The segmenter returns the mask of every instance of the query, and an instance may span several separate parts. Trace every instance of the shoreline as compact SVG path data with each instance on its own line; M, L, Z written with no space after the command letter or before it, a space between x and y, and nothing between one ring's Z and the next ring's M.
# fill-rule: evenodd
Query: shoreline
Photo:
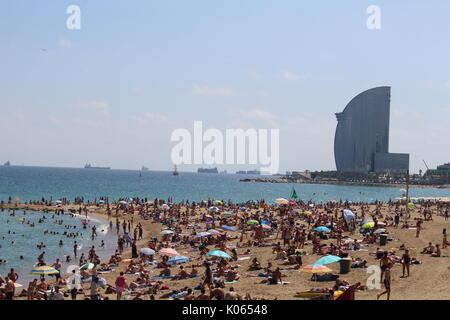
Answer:
M408 186L405 184L399 184L377 183L349 182L345 181L334 181L330 180L324 181L314 181L296 180L292 181L284 179L274 179L256 178L240 179L239 182L260 183L283 183L287 184L291 183L306 184L314 185L318 184L325 185L335 185L354 186L377 187L384 187L388 188L390 187L394 188L397 187L401 188L405 188ZM409 188L428 189L450 190L450 186L446 185L409 185Z

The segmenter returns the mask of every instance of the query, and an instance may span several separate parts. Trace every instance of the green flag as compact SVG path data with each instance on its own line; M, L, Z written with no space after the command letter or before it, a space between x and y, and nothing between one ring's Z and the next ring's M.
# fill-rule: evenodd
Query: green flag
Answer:
M293 199L297 199L298 197L298 196L294 188L292 189L291 198Z

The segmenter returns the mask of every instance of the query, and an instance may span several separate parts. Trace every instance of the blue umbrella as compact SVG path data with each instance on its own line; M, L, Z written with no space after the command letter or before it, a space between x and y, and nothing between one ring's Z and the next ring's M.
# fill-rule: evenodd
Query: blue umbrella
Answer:
M313 230L320 232L328 232L332 231L328 228L323 226L321 226L316 228Z
M213 250L207 253L208 256L214 256L224 258L233 258L230 255L220 250Z
M170 258L167 262L167 264L171 265L173 264L177 264L184 263L190 260L189 259L188 257L177 255L179 256L174 256Z
M224 225L224 226L219 227L223 229L225 230L234 231L237 231L235 229L229 226Z
M343 259L337 256L331 255L327 255L317 260L313 265L326 265L334 263L339 261Z

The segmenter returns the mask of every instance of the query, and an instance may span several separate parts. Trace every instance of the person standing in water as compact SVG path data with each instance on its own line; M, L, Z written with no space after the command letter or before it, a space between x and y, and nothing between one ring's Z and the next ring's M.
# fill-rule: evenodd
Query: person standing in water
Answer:
M78 248L77 241L74 241L74 245L73 248L74 252L74 256L77 257L77 250Z

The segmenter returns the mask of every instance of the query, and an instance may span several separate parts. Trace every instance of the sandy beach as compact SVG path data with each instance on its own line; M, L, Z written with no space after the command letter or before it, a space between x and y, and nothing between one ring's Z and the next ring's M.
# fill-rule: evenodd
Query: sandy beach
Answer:
M447 289L447 281L450 273L449 266L448 249L442 249L442 257L433 257L428 254L420 254L430 241L433 245L442 243L442 231L448 223L444 217L436 215L436 208L431 207L434 212L432 221L424 221L420 235L416 238L415 222L423 209L422 205L417 205L409 210L412 217L408 219L411 229L399 228L387 225L388 237L393 240L381 247L378 243L363 244L360 251L349 251L349 258L367 260L367 266L375 265L379 267L379 262L372 253L378 248L395 251L395 255L401 256L403 251L398 250L403 243L410 251L410 255L420 261L420 264L412 264L410 277L402 278L402 264L393 264L391 279L391 299L403 300L408 299L450 299L450 294ZM287 265L285 260L276 260L272 244L282 241L280 236L276 239L276 232L268 232L263 239L264 246L240 246L237 250L240 258L248 256L247 260L229 261L230 265L235 267L240 276L239 280L231 284L225 284L225 292L232 286L238 294L243 297L250 292L252 299L303 299L295 296L298 293L307 291L313 288L332 288L335 281L324 282L310 281L311 274L288 269L295 265ZM150 239L154 237L161 239L160 233L167 226L141 218L139 214L126 214L121 210L118 217L121 221L134 217L134 225L141 223L144 231L142 240L137 241L138 250L147 247ZM270 285L260 283L264 278L257 276L260 271L247 271L256 257L263 268L271 261L274 268L280 267L284 284ZM203 261L205 257L200 258L198 249L192 250L188 244L172 243L179 254L189 257L192 261L182 264L188 271L191 264L196 264L200 276L204 273ZM151 298L160 299L162 294L175 290L181 290L186 287L193 289L202 282L201 277L191 279L177 280L161 280L170 289L159 291ZM370 275L365 268L352 268L349 273L340 275L340 279L352 284L360 283L365 286ZM380 289L357 290L355 296L356 300L374 300L384 289L382 285ZM205 208L196 209L195 214L189 217L190 221L198 220L201 215L220 216L220 212L225 212L231 209L224 206L217 206L218 212L213 214ZM322 255L312 254L312 245L307 243L302 250L307 254L302 256L302 266L314 263ZM125 271L128 263L119 263L111 273L101 274L112 287L120 271ZM87 209L90 215L108 219L105 208L90 205ZM381 222L387 216L392 216L394 207L389 208L385 203L378 215ZM240 231L226 233L230 237L236 236L238 239L227 241L228 246L236 245L239 241ZM26 207L41 210L46 208L42 205L12 204L17 209ZM162 269L151 266L145 267L150 277L158 275ZM324 212L319 206L308 210L313 216ZM339 263L327 265L335 274L339 274ZM103 288L98 291L104 297L115 300L116 294L105 294ZM125 259L131 258L130 248L126 248L120 258ZM352 239L363 239L357 231L352 235L345 231L343 236L350 235ZM138 275L125 274L127 283L135 281ZM336 244L336 239L321 240L321 245ZM245 214L251 215L263 209L245 209ZM306 207L295 205L290 208L302 213ZM244 243L252 239L254 231L248 231ZM170 266L173 275L179 272L179 265ZM366 208L367 212L373 212L377 207L373 203ZM360 212L360 206L348 206L355 213ZM304 223L304 215L298 214L297 222ZM268 207L268 212L272 211L275 218L277 207ZM83 284L84 293L89 293L89 284ZM79 205L68 205L65 209L78 209ZM205 222L199 222L202 231L207 229ZM213 245L209 245L209 250L218 249ZM149 295L140 297L140 299L150 299ZM251 250L248 254L239 255L247 250ZM79 294L77 299L84 299L83 295ZM157 253L155 260L160 261L160 257ZM181 212L185 211L185 207L180 207ZM149 211L156 209L150 205ZM26 297L16 297L16 299L26 299ZM242 210L237 210L240 216ZM200 290L194 290L196 295ZM127 296L128 300L134 296ZM27 284L23 283L25 289ZM20 293L18 289L16 295Z

